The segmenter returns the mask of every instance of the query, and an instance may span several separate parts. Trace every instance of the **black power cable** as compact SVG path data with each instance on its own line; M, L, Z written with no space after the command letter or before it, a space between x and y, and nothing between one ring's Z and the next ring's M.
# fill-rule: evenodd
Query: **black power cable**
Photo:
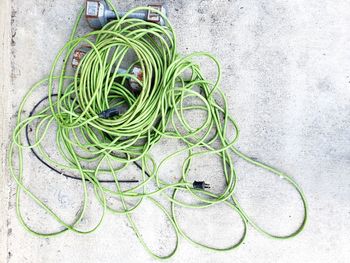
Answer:
M71 179L78 180L82 181L82 178L67 174L60 171L43 160L34 149L35 148L30 148L30 149L33 154L40 162L53 171L61 175ZM38 102L37 103L30 112L29 117L33 116L38 106L49 98L46 96ZM29 138L29 125L27 124L25 128L25 133L27 142L29 146L33 146L32 145ZM118 180L119 183L137 183L140 181L131 179L129 180ZM113 180L99 180L100 183L115 183L115 181ZM142 168L138 163L134 162L135 165L141 170L142 170ZM53 94L50 96L54 97L58 95L57 94ZM150 178L150 176L145 170L146 175Z

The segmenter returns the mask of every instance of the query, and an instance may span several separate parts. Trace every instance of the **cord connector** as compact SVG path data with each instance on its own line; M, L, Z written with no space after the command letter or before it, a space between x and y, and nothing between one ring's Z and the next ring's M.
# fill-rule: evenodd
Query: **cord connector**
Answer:
M73 69L77 70L78 66L83 58L91 49L91 47L87 45L84 45L79 48L75 49L74 54L73 52L72 65Z
M117 106L119 107L114 107L101 112L98 116L105 119L110 118L115 116L119 116L123 114L127 111L127 107L123 106Z
M105 1L97 0L86 0L85 16L87 21L90 27L94 29L100 29L106 25L110 20L115 20L119 17L125 16L129 12L118 12L118 16L113 12ZM166 25L165 21L161 15L153 10L140 10L137 12L133 12L128 14L127 18L141 19L142 20L159 24L159 25L164 26ZM154 9L166 16L166 10L164 6L160 4L154 5L149 5L149 7Z
M133 75L141 82L143 81L143 75L142 68L140 66L136 65L132 68L131 73ZM129 79L130 88L135 92L140 92L142 88L139 83L139 82L132 78Z
M193 184L193 188L196 189L202 189L204 190L210 188L210 184L208 184L203 181L194 181Z

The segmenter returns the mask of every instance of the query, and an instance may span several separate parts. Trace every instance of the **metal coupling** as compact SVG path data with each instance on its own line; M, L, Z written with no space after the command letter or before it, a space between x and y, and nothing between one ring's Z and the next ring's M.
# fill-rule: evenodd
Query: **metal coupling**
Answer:
M105 1L93 0L87 0L86 3L85 17L90 27L94 29L99 29L106 25L109 21L117 19L117 15L111 10L109 8ZM135 12L128 15L127 18L134 18L139 19L150 22L156 23L162 26L165 26L165 21L162 16L158 13L151 10L145 10L143 11ZM155 4L147 6L157 10L166 16L166 10L164 6L160 4ZM119 17L125 16L126 12L120 12Z

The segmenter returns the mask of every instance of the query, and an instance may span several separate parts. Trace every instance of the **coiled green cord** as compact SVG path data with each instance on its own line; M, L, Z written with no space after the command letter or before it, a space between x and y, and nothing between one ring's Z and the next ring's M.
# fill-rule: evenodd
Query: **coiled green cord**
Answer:
M227 109L227 100L219 85L221 76L219 63L210 53L198 52L184 57L177 53L175 32L166 17L167 27L135 19L126 19L127 14L141 10L150 10L160 13L152 8L140 7L130 11L123 17L108 24L102 29L80 37L75 37L77 27L84 10L80 12L73 29L70 39L58 53L54 61L49 77L35 84L26 95L19 107L17 122L9 152L9 162L10 172L17 184L16 208L19 220L26 230L38 236L47 237L58 235L68 230L83 234L91 233L101 225L106 211L126 215L134 231L144 248L155 258L163 259L171 257L177 250L179 235L198 246L217 251L228 251L240 245L245 237L247 224L251 225L260 232L270 237L282 239L290 238L301 232L307 222L307 205L303 192L292 178L276 169L252 159L236 149L234 145L238 138L239 132L237 125ZM253 222L240 206L234 194L237 182L232 155L233 153L250 163L282 177L298 191L304 205L304 218L299 228L294 232L286 236L277 236L269 233ZM34 147L42 158L51 165L65 171L80 173L84 193L82 206L73 223L66 223L47 205L30 191L23 183L23 150ZM190 208L203 208L216 205L222 203L226 204L241 217L244 229L241 239L227 247L212 247L193 239L182 230L177 220L175 211L178 206ZM167 255L156 255L145 243L132 215L144 198L153 202L166 216L173 228L176 239L173 250ZM208 191L194 188L187 178L193 158L211 154L221 157L226 186L222 193L217 195ZM25 193L58 222L63 226L61 230L49 233L38 232L27 225L21 213L20 192ZM89 230L83 231L77 227L85 215L88 198L87 183L92 184L96 195L103 209L99 222ZM48 95L49 105L30 117L22 118L21 112L33 92L44 85L48 85ZM149 153L152 148L161 138L170 138L182 141L186 146L163 159L158 165ZM181 179L175 183L168 183L160 179L159 170L168 161L182 153L187 153L187 157L183 163ZM142 182L127 190L121 190L118 180L118 174L135 160L141 162L142 172ZM131 49L137 58L130 68L137 63L144 73L142 82L130 74L118 74L116 70ZM81 61L74 76L67 75L66 69L69 58L75 48L83 44L89 44L92 48ZM42 145L48 131L55 123L57 127L56 140L57 151L65 162L56 161L49 156ZM217 76L215 82L210 82L204 77L198 64L193 61L197 57L207 57L217 66ZM130 107L125 114L109 119L98 118L99 112L125 103ZM192 128L184 113L193 110L202 111L207 115L200 127ZM22 143L21 137L26 126L38 121L35 130L34 143L29 146ZM110 173L115 181L116 190L111 190L98 181L99 173ZM125 88L126 78L134 78L142 87L141 93L137 95ZM182 201L177 198L178 191L185 191L198 201L195 204ZM108 195L120 198L123 208L119 210L111 207L107 202ZM171 204L170 212L154 198L165 197ZM234 139L229 140L228 127L231 123L235 129ZM190 99L200 100L201 104L191 105L184 102ZM153 191L146 190L149 184L156 184L157 189ZM88 168L85 163L97 163L94 168ZM53 97L55 83L57 87L57 97ZM184 72L192 72L189 78L184 77ZM58 61L63 58L64 63L60 68ZM129 205L131 199L137 200L136 204ZM220 97L221 106L214 97ZM117 10L109 3L114 11Z

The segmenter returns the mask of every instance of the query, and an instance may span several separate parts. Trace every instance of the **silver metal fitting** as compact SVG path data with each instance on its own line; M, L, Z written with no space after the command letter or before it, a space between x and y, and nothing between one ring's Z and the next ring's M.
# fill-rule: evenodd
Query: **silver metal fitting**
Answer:
M160 14L150 10L151 11L147 11L147 17L146 21L156 23L162 26L165 26L165 22L163 18ZM148 5L148 7L150 7L159 11L166 16L167 15L166 10L164 6L159 4L156 4L152 5Z
M104 1L94 0L86 0L86 8L85 13L86 19L91 28L99 29L106 25L109 21L114 20L117 18L116 14L111 10L110 10L108 6ZM145 11L141 11L132 13L127 16L129 18L134 18L139 19L150 22L156 23L162 26L165 26L165 22L161 15L153 11L143 10ZM166 10L164 6L159 4L147 6L158 10L166 16ZM120 17L124 16L127 12L120 12L119 15Z
M82 46L76 49L75 50L73 54L72 62L72 66L74 69L78 69L77 68L80 63L80 62L82 59L86 54L88 52L91 50L91 47L86 45L87 46Z
M138 79L141 83L143 80L143 72L140 66L136 65L132 68L131 73L131 74L135 76L137 80ZM140 85L135 79L131 78L130 77L129 82L130 86L132 90L136 92L140 92L142 88Z
M92 0L87 0L86 3L85 16L89 26L95 29L99 29L109 22L109 20L115 19L115 13L109 9L105 2L104 1Z

